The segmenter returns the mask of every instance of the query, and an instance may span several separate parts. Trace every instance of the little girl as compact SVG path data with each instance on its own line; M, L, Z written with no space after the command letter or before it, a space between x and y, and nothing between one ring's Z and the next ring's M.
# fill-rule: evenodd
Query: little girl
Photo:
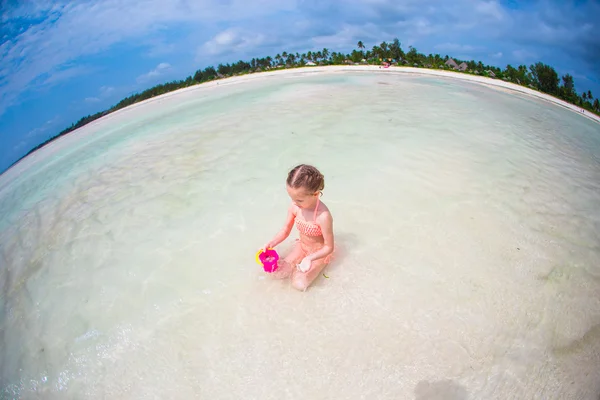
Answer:
M264 249L275 247L288 237L295 223L300 235L292 251L284 259L279 261L278 268L273 274L275 278L281 279L291 276L293 287L304 292L330 261L334 248L333 219L326 205L319 200L324 188L324 176L313 166L302 164L292 169L288 175L286 183L287 191L292 201L288 211L286 220L282 229L272 240L265 245Z

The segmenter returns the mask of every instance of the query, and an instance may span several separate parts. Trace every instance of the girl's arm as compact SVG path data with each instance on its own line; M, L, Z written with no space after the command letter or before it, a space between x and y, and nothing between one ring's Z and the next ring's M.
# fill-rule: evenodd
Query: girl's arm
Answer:
M271 241L267 243L264 247L265 251L268 248L272 248L276 246L285 240L290 234L293 227L295 215L295 210L293 205L289 206L284 226L275 236Z
M325 257L332 253L334 249L333 219L329 212L325 212L320 215L319 222L324 239L324 243L323 247L319 250L305 257L311 261L311 262Z

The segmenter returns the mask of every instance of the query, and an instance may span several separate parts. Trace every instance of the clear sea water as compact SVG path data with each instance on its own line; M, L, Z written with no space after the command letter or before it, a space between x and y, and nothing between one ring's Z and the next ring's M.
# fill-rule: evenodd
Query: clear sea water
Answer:
M227 81L158 99L102 119L42 149L0 177L0 397L31 399L154 399L177 398L243 399L594 399L600 394L600 124L547 102L472 83L444 78L381 72L292 73L232 84ZM254 261L256 251L281 228L289 201L285 188L286 172L298 163L313 163L326 175L323 200L333 212L338 257L305 294L294 290L287 281L272 281ZM296 231L278 250L284 254L297 235Z

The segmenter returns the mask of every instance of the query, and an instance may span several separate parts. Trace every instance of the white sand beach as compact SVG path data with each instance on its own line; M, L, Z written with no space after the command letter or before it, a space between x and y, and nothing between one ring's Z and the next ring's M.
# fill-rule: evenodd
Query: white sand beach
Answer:
M475 82L497 88L502 88L533 96L567 108L577 113L585 116L595 121L600 122L600 117L587 111L583 112L581 108L555 97L536 90L512 83L497 79L463 73L443 70L397 66L392 66L385 68L375 65L353 65L343 66L336 65L332 66L316 66L299 68L281 69L232 77L204 83L193 87L186 88L135 104L134 107L146 102L151 102L157 100L161 97L176 95L183 92L223 85L241 83L248 80L253 79L267 78L269 76L283 74L299 74L307 72L314 73L357 72L355 71L390 73L401 73L443 77L463 80L471 82Z
M234 77L179 90L112 113L43 147L0 176L0 347L0 398L52 398L371 399L596 399L600 390L600 126L598 120L550 96L502 81L451 72L399 67L338 66L281 70ZM337 251L335 259L305 294L294 290L287 281L274 281L253 261L257 250L281 228L290 201L284 186L287 170L301 162L315 164L325 175L324 201L333 212ZM297 233L276 250L287 253Z
M273 76L290 74L294 75L306 73L319 73L354 72L400 73L442 77L479 83L498 89L506 89L535 97L566 108L600 123L600 117L587 111L583 112L581 108L550 95L523 86L497 79L450 71L420 68L391 66L387 68L374 65L352 65L350 66L318 66L299 68L273 70L221 79L178 90L140 102L110 114L83 127L69 134L70 135L82 129L91 128L95 124L117 116L121 113L131 111L137 107L145 106L151 103L160 102L166 98L200 90L206 90L224 85L238 84L252 80L263 79ZM48 150L57 145L56 140L44 147ZM59 139L64 140L64 137Z

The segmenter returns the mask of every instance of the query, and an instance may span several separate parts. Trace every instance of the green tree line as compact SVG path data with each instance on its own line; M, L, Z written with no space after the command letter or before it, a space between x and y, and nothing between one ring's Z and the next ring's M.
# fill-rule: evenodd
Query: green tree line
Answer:
M409 46L408 51L403 51L399 39L395 38L391 43L383 42L368 50L361 40L351 53L331 52L326 48L318 51L309 51L305 53L282 52L273 57L254 58L248 62L241 60L234 63L221 64L200 69L185 79L160 84L125 98L109 109L84 117L61 132L30 150L23 158L52 141L95 120L115 111L144 100L183 88L221 78L282 68L303 67L309 65L341 65L364 64L378 65L385 62L403 66L449 70L501 79L538 90L564 100L586 110L600 115L600 100L594 97L591 91L577 93L573 76L567 74L560 77L553 67L540 62L528 66L522 65L514 67L509 64L503 69L490 65L484 65L481 61L453 59L457 65L465 64L461 71L452 66L449 55L427 54L419 53L415 47Z

